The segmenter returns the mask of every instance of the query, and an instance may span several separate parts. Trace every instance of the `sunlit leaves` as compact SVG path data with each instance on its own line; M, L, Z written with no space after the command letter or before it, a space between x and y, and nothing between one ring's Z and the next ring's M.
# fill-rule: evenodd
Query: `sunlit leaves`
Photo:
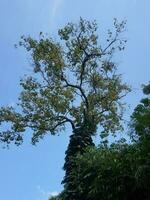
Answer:
M116 73L117 67L113 59L113 55L118 49L123 51L125 42L121 35L125 28L125 22L118 23L116 19L114 21L114 30L109 30L105 45L101 45L100 38L98 36L98 27L95 21L91 22L80 18L79 23L69 23L63 28L58 31L58 35L61 41L57 42L41 32L38 39L34 39L28 35L28 37L22 36L19 45L25 48L30 56L31 68L31 73L20 80L22 91L19 96L18 109L19 114L10 109L10 115L19 115L19 117L15 117L15 122L12 118L8 121L16 126L19 124L23 124L23 128L17 128L18 133L23 131L27 128L33 129L33 135L32 142L34 143L44 136L48 132L54 134L65 128L65 124L69 122L73 129L86 122L94 125L96 130L97 126L100 125L103 132L101 136L104 137L108 136L109 132L114 132L120 128L120 121L122 117L122 104L120 100L129 92L129 88L126 84L122 83L121 76ZM2 117L0 123L7 122L7 111L3 110L3 120L2 122Z

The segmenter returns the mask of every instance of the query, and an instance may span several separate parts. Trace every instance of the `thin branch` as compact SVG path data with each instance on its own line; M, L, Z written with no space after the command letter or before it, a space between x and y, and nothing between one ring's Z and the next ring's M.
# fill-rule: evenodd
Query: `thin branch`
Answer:
M50 83L46 77L45 78L44 72L40 69L41 74L43 79L47 82L48 85L50 85Z
M117 32L114 38L104 49L104 51L103 49L101 53L95 53L87 54L87 57L91 58L100 57L107 54L106 53L106 52L108 48L114 44L117 40L118 35Z
M73 131L75 128L75 126L73 121L67 117L63 115L62 116L60 115L55 119L59 118L57 119L62 119L66 121L64 122L69 122L71 124Z
M79 85L74 85L68 82L68 81L63 75L63 73L61 77L62 81L63 81L67 84L66 85L65 87L69 86L77 89L81 92L81 94L84 98L87 109L89 108L89 105L88 100L82 88L83 87L77 86Z
M63 121L61 121L56 124L53 128L54 131L58 126L59 126L66 123L68 121L65 120Z
M80 81L80 87L82 87L83 80L83 76L85 71L86 62L89 60L88 57L89 56L86 56L82 63L81 68Z
M102 52L102 56L110 46L117 41L117 34L115 37L109 44Z

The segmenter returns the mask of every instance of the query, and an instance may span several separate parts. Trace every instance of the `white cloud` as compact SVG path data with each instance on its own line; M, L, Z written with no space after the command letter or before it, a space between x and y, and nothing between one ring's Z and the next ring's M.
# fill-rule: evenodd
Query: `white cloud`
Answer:
M39 199L37 200L48 200L49 197L56 196L60 193L56 191L53 191L51 192L44 189L39 185L36 187L39 193Z
M50 192L49 195L50 196L57 196L59 193L56 191L52 191L54 192Z
M51 19L52 23L54 19L55 21L56 16L57 16L59 9L60 11L61 5L62 7L63 0L53 0L52 12L51 17Z

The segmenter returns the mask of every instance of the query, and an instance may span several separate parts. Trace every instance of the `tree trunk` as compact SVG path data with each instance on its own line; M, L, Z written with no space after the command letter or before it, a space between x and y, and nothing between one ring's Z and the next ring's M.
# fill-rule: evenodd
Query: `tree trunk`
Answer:
M65 173L66 171L64 178L62 182L64 184L65 200L83 200L83 198L80 191L79 184L79 177L78 179L80 172L80 166L77 166L76 162L75 161L75 157L79 154L83 154L88 146L94 146L94 144L92 140L92 136L95 131L91 129L90 130L89 124L84 124L78 128L75 129L73 133L70 137L70 141L67 149L65 153L66 154L64 167Z

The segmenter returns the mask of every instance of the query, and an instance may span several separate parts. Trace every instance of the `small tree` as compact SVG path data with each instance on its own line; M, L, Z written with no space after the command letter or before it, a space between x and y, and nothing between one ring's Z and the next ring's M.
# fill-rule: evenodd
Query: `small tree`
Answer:
M65 128L66 123L70 123L73 131L66 155L66 161L65 165L66 175L64 180L65 188L71 187L67 185L68 178L71 174L70 169L72 168L70 160L78 153L82 153L86 145L92 145L92 141L91 136L95 134L99 124L101 128L101 138L107 138L109 132L114 133L120 128L120 121L122 118L122 105L121 100L128 92L129 88L126 84L122 83L121 76L116 73L117 66L112 59L114 54L117 50L122 51L126 42L127 41L120 37L125 28L125 22L118 23L116 19L114 21L114 32L108 31L108 37L105 46L101 45L97 33L97 26L96 22L89 22L81 18L78 24L68 23L64 28L59 30L58 33L61 41L56 43L53 39L46 37L40 32L39 40L23 36L20 45L24 47L31 55L33 65L32 66L33 71L32 74L21 79L20 83L22 91L19 97L18 111L11 107L2 107L0 110L0 125L6 122L10 124L10 129L6 130L0 132L0 141L9 144L13 141L16 145L20 145L23 141L23 134L28 127L33 131L32 138L32 143L34 144L47 133L55 134L61 131ZM72 200L80 198L75 196L67 197ZM70 194L76 194L72 190Z

